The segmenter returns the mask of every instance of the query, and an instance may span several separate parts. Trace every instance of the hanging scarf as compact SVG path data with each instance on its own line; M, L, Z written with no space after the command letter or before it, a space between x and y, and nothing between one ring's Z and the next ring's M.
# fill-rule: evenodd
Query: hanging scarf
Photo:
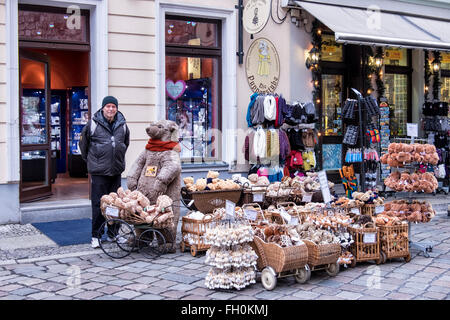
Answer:
M152 139L149 139L148 144L147 142L146 148L147 150L159 152L173 150L173 149L178 147L179 149L179 145L177 142L169 141L164 141Z
M265 131L262 128L258 128L254 136L254 151L256 156L260 158L260 160L264 159L266 156L266 135Z
M267 120L275 120L276 118L276 102L275 98L271 95L269 95L265 97L264 102L264 115Z

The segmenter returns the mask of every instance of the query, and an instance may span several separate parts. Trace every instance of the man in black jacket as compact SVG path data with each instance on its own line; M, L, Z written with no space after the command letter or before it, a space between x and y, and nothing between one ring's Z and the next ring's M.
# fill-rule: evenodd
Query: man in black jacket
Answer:
M108 96L103 99L102 105L102 109L97 111L92 118L83 129L80 138L79 145L82 157L87 163L88 172L91 176L92 225L92 237L91 246L95 248L99 247L99 239L102 235L102 230L99 230L102 224L105 220L101 212L100 205L100 200L102 196L111 192L116 192L121 185L121 175L125 168L125 154L129 144L129 130L126 124L126 121L122 113L118 111L118 102L116 97Z

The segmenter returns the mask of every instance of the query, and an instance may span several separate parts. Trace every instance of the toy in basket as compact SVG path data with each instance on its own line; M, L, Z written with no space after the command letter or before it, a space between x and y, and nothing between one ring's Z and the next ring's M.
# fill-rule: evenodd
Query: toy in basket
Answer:
M347 228L353 239L354 243L350 246L350 250L354 257L354 260L352 260L351 267L355 266L357 262L368 261L373 260L378 264L382 263L382 258L380 255L380 247L379 230L373 222L368 222L362 225L352 225Z
M263 287L267 290L272 290L276 287L277 279L282 277L293 276L298 283L304 283L310 279L310 271L307 264L308 258L308 250L306 246L302 241L294 242L290 239L286 225L264 223L253 227L255 231L255 235L251 246L258 255L257 264L257 268L261 273L261 279Z
M189 206L191 208L196 211L199 211L205 213L212 213L216 209L225 207L226 199L234 203L238 203L241 197L242 189L224 190L216 190L194 191L188 191L184 186L181 190L182 201L188 208L188 204L193 200L193 204Z
M380 254L382 259L382 263L385 263L387 259L402 258L407 262L411 261L411 256L409 250L409 235L408 224L406 221L402 221L397 217L392 217L385 214L379 214L375 220L376 223L379 229L380 241Z
M278 204L276 209L272 206L267 210L271 215L271 221L278 224L286 224L296 225L302 222L303 218L298 212L296 204L292 202L283 202Z
M155 205L150 205L149 201L141 192L137 191L124 190L120 187L117 192L102 196L100 205L102 213L106 220L103 224L100 229L106 231L110 239L99 238L99 243L102 250L109 256L115 258L123 258L132 252L137 245L139 251L150 257L154 258L159 256L169 250L165 243L174 243L171 234L167 229L172 228L174 223L173 219L172 200L168 196L164 195L159 196Z
M276 182L274 183L269 185L269 186L266 191L264 204L266 208L267 207L271 205L275 205L276 206L280 203L288 201L291 195L291 193L294 188L293 187L289 187L283 186L280 182Z

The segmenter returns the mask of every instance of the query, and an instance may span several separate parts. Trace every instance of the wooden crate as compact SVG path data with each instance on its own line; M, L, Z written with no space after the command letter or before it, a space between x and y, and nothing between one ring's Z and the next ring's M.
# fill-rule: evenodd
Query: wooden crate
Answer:
M406 262L410 262L411 256L409 250L409 241L408 224L400 224L402 225L381 226L379 227L380 233L380 248L383 261L384 263L386 259L399 258L404 258Z
M349 227L347 228L348 232L352 235L354 242L350 247L351 252L355 258L352 262L352 267L358 262L375 260L376 264L380 264L382 261L380 254L380 243L379 230L374 224L369 222L364 225L360 228Z

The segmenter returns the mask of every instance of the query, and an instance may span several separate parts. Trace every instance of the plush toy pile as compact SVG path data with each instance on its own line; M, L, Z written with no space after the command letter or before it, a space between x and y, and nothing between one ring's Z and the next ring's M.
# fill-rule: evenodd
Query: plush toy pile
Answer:
M193 192L197 191L212 190L234 190L242 188L239 184L230 179L223 180L218 178L220 173L216 171L209 171L206 179L204 178L197 179L194 183L194 177L187 177L183 179L183 180L188 191Z
M332 204L333 207L340 207L344 209L359 208L363 206L364 204L364 202L360 200L354 199L349 199L346 197L340 197L338 200L333 203Z
M340 244L340 239L330 232L319 228L309 221L301 225L297 225L291 232L295 231L298 233L299 239L309 240L313 242L318 245L321 245L335 243Z
M289 234L289 230L287 225L283 225L271 223L266 223L262 222L262 223L253 226L256 237L257 236L267 243L273 243L277 244L282 247L289 247L294 245Z
M366 204L374 204L378 206L383 204L385 199L383 197L379 197L377 193L377 192L370 190L364 193L360 192L353 192L352 194L352 198L356 200L358 200Z
M396 191L417 192L431 193L436 190L438 186L438 182L436 178L432 173L428 172L423 173L419 172L410 174L407 172L400 173L397 171L392 173L386 178L384 182L386 186Z
M306 217L306 222L311 223L320 228L337 230L348 227L353 220L347 215L338 213L334 213L333 215L323 214L311 214Z
M402 167L406 164L413 162L424 164L428 164L435 165L439 162L439 157L436 151L436 146L429 144L417 144L391 143L388 148L388 153L384 154L380 159L381 163L389 165L391 167Z
M130 191L129 189L125 190L121 187L117 191L117 193L111 192L110 194L102 196L101 201L101 211L105 214L107 206L119 208L119 218L133 224L151 224L157 228L169 228L173 227L174 221L172 207L173 200L166 195L162 195L158 197L155 205L150 205L150 201L139 191Z
M258 174L254 173L255 174L250 174L248 177L249 183L250 181L250 186L251 188L260 187L266 187L270 185L270 182L266 176L258 176Z
M298 190L303 194L306 193L316 192L321 190L318 175L318 173L314 172L307 172L305 177L296 176L293 178L287 177L287 176L282 179L282 183L289 187L293 187ZM328 181L328 185L330 189L334 187L334 183Z
M271 197L285 197L290 195L292 189L290 188L283 187L282 183L280 182L275 182L271 184L270 184L267 189L266 192L266 196Z
M391 217L397 217L400 221L406 220L412 222L421 222L425 223L430 221L435 215L435 211L433 209L431 204L426 201L422 202L415 200L411 203L409 203L405 200L396 200L386 203L384 206L385 211L381 214ZM378 223L382 224L382 220L379 220Z

